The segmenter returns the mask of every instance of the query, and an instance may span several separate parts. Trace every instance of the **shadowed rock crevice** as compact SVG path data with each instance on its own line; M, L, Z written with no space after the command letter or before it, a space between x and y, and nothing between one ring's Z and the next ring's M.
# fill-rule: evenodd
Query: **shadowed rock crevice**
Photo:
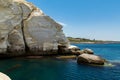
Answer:
M24 11L22 6L20 6L22 11L22 15L21 13L23 20L21 22L21 27L23 38L25 46L25 50L26 54L28 52L30 52L30 50L28 46L25 38L24 27L24 20L27 20L30 16L31 14L34 10L33 8L32 11L28 14L26 18L24 19Z
M22 30L23 38L25 46L25 52L29 52L30 51L28 46L27 45L24 33L24 26L23 21L21 22L22 26Z

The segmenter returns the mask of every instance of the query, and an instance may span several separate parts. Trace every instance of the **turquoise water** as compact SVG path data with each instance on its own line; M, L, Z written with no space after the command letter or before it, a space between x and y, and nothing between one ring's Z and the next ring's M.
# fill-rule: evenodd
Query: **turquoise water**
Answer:
M76 60L61 60L46 58L48 59L16 59L0 60L0 72L4 72L5 73L9 76L10 76L12 80L120 80L120 44L72 44L81 48L82 49L86 48L90 48L94 50L95 52L95 54L99 55L109 60L114 66L105 66L101 67L95 66L82 65L78 65L76 62Z

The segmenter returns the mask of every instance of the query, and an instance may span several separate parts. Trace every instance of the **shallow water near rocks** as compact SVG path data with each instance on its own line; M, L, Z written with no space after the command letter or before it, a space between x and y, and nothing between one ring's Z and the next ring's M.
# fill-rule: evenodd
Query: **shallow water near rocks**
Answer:
M77 60L68 59L70 60L65 60L49 58L37 59L24 59L26 58L20 59L14 59L0 60L0 72L2 72L6 74L13 80L120 80L120 44L73 44L71 45L75 45L81 48L81 49L88 48L92 49L94 50L96 55L100 55L102 57L107 59L111 63L104 65L106 66L96 66L82 65L78 65L76 61Z

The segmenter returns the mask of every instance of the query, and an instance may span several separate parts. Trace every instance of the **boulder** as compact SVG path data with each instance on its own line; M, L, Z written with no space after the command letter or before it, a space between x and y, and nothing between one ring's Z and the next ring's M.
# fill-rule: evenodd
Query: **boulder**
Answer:
M82 54L78 56L77 63L79 64L83 63L84 64L89 64L100 65L104 65L105 61L105 59L103 59L100 57L95 55L89 54Z
M91 49L87 48L83 50L82 49L83 53L90 54L94 54L94 51Z
M70 54L75 55L88 54L94 54L94 51L90 49L87 48L83 50L80 50L80 48L76 46L72 45L66 46L62 45L58 45L60 46L57 48L59 48L59 52L63 54Z
M69 46L60 45L59 44L58 49L59 54L69 54L76 55L80 55L80 48L76 47L78 46L69 45Z
M0 72L0 80L12 80L5 74Z
M80 48L76 46L72 45L70 45L69 44L68 49L78 51L76 50L80 50Z
M70 54L76 55L80 55L81 53L80 48L76 46L72 45L71 44L68 48Z
M70 52L67 46L63 45L58 45L58 54L60 55L69 54Z

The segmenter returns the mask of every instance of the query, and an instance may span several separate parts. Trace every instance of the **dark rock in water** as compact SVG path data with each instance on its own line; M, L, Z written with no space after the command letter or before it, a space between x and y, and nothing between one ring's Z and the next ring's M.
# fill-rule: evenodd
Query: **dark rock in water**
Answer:
M82 54L78 56L77 63L79 64L83 63L84 64L91 64L100 65L104 65L105 61L105 60L98 56L90 54Z
M58 54L65 54L69 53L69 51L67 47L63 45L58 45Z
M83 50L79 50L81 49L76 46L70 45L69 46L59 45L58 48L58 53L61 54L67 54L78 55L76 56L83 54L94 54L94 51L90 49L87 48Z
M70 52L70 54L76 55L80 55L81 53L80 54L81 51L79 50L81 49L76 46L70 45L68 48Z
M75 46L72 46L68 47L68 48L71 54L77 55L86 54L94 54L94 51L88 48L84 49L85 50L81 50L77 47Z
M58 48L58 53L61 54L74 55L80 55L81 53L80 52L80 48L76 47L78 46L68 45L70 46L59 45Z

